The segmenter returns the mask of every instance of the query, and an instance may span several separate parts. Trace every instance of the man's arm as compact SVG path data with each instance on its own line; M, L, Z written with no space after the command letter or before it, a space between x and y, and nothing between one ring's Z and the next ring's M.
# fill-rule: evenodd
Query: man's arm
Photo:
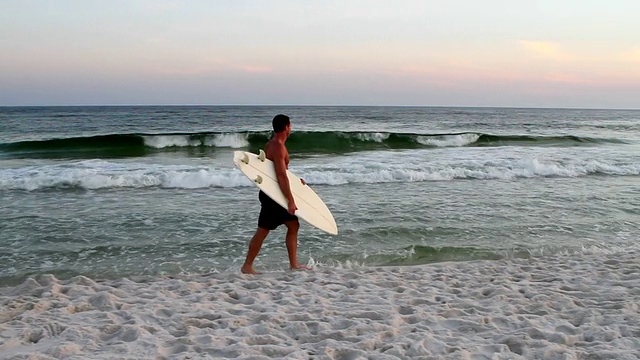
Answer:
M287 167L285 161L285 150L286 149L282 148L277 150L273 157L273 161L276 175L279 186L283 194L287 199L288 203L288 213L294 214L297 208L292 192L291 192L289 180L287 174Z

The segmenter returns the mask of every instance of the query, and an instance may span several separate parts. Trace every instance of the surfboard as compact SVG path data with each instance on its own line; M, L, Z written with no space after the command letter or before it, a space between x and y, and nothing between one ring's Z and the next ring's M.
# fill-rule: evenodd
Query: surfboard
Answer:
M338 231L336 222L332 214L326 205L316 193L311 188L308 184L302 184L301 179L287 169L287 174L294 199L298 209L295 214L297 216L314 227L333 235L337 235ZM255 184L260 189L277 203L286 209L288 206L288 202L281 190L278 183L273 162L266 158L264 151L261 149L259 154L255 154L243 151L234 151L234 162L237 168Z

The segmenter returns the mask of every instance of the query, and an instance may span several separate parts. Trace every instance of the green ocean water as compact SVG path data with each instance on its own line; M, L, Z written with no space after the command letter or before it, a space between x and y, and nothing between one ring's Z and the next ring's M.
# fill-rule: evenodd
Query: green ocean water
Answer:
M256 188L232 165L233 150L258 151L270 137L270 120L275 114L284 113L292 117L294 131L287 144L291 153L290 169L305 179L326 202L338 222L339 236L328 235L303 223L298 240L301 261L323 267L406 265L512 257L542 257L560 253L572 256L619 253L638 248L640 210L640 111L612 110L390 107L226 107L56 107L0 108L0 284L13 284L35 274L52 273L63 279L79 274L95 278L115 278L140 275L153 276L238 271L257 223L259 207ZM283 228L270 234L255 265L266 272L285 269L287 265Z

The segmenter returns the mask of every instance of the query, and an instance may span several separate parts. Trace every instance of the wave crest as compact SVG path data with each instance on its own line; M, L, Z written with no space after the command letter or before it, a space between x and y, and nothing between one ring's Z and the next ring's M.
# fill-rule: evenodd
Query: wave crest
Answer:
M213 134L209 136L204 136L196 137L189 135L143 135L144 146L159 149L174 147L195 147L200 146L238 148L244 148L249 147L248 134L236 133L221 133L219 134Z
M0 156L11 157L55 158L60 157L82 158L143 156L153 152L185 149L199 147L212 151L218 148L245 148L253 150L263 147L272 134L268 131L256 132L229 132L225 133L211 132L152 134L120 134L27 141L0 144ZM374 150L430 148L476 146L488 147L507 146L591 146L603 143L626 143L619 139L598 139L568 135L550 136L518 135L495 135L471 132L443 134L425 134L382 132L348 132L298 131L292 133L287 143L290 150L297 153L308 153L331 154Z

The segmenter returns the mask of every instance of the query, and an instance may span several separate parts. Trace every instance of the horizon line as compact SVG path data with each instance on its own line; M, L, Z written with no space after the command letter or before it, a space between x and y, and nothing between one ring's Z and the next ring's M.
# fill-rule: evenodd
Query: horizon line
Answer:
M50 108L77 107L387 107L410 108L466 108L487 109L491 108L506 109L530 109L553 110L605 110L638 111L640 108L591 107L551 106L531 106L495 105L393 105L366 105L344 104L76 104L54 105L0 105L0 108L27 108L46 107Z

